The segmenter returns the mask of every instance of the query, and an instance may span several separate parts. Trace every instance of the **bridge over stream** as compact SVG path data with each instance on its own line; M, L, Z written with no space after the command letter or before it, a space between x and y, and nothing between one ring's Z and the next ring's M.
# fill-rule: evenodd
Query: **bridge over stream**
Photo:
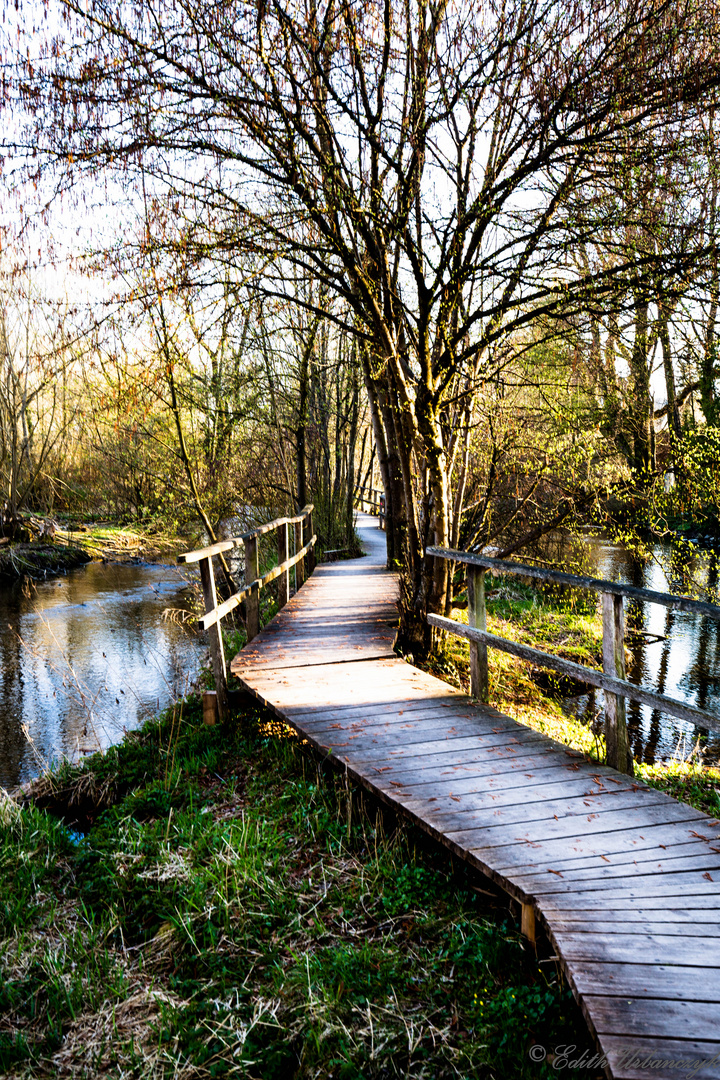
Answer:
M290 600L287 580L281 586L283 609L235 658L230 668L246 689L344 769L354 782L405 816L520 902L523 932L534 941L537 923L546 931L590 1028L608 1062L607 1074L620 1080L693 1076L705 1080L720 1076L720 823L612 768L600 765L416 668L393 653L398 579L386 569L385 537L374 517L358 514L358 530L367 556L318 566ZM608 690L628 685L599 674ZM297 550L307 551L310 539L299 531ZM287 527L279 548L287 563ZM256 582L241 594L250 597Z

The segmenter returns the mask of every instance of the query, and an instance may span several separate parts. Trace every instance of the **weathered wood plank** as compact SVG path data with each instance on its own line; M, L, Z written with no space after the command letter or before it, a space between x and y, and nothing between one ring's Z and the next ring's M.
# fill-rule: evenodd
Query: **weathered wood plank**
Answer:
M720 1004L711 1002L698 1002L628 997L594 997L586 1002L592 1013L594 1025L599 1034L607 1033L661 1038L671 1032L682 1035L683 1040L707 1039L709 1032L715 1032L717 1048L720 1052Z
M642 957L637 957L631 965L579 960L572 965L572 980L578 993L582 995L609 995L653 998L657 997L684 1000L720 1002L720 967L703 965L702 970L690 965L650 964Z
M698 1040L668 1039L619 1036L604 1034L601 1038L601 1045L607 1056L611 1075L617 1080L676 1080L691 1077L695 1080L717 1080L719 1075L720 1055L718 1043Z

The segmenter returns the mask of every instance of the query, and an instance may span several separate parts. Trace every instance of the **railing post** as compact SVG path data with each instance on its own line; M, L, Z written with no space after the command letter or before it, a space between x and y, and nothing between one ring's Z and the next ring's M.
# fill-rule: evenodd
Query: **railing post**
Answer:
M483 631L487 630L485 596L485 570L468 564L467 569L468 623L472 627ZM483 643L470 642L470 673L471 695L484 703L489 699L487 646Z
M245 540L245 578L246 586L259 577L258 538L254 536ZM246 601L246 624L247 642L251 641L259 632L259 591L253 591Z
M286 562L289 556L289 548L288 525L286 522L279 526L277 531L278 551L278 565ZM278 586L278 610L282 609L287 603L289 596L289 570L287 569L280 575Z
M313 511L310 510L306 519L306 538L305 543L309 543L311 541L313 534ZM308 577L314 571L316 564L316 558L314 545L309 551L307 557L307 569Z
M603 620L603 669L605 674L625 680L624 637L625 633L623 599L621 595L604 592L602 596ZM604 690L605 708L605 728L607 764L623 773L633 775L633 767L629 747L626 722L626 703L625 698Z
M296 591L301 588L305 579L305 560L303 556L295 565L296 573ZM303 522L301 520L294 523L295 537L295 547L296 553L302 549L303 545Z
M209 644L211 660L217 694L217 711L220 721L225 717L227 702L227 677L221 624L219 620L209 629ZM212 560L209 556L201 559L199 563L205 608L205 615L217 609L217 598Z

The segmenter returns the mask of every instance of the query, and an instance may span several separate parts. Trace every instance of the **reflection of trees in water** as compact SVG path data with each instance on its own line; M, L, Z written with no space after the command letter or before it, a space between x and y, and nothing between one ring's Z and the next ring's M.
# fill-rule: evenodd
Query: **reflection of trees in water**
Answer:
M626 640L630 655L627 670L628 681L640 685L647 682L646 649L646 619L645 604L635 600L625 600ZM653 761L660 732L659 716L655 722L651 718L650 731L645 739L642 709L637 701L627 701L628 736L633 756L636 761ZM627 573L629 583L637 587L645 587L645 566L640 560L628 556Z
M39 587L37 595L28 599L7 589L0 589L0 626L20 628L24 644L14 632L0 632L0 784L9 788L38 771L20 725L27 722L43 756L50 759L62 753L76 756L79 750L109 745L181 693L186 693L197 669L201 647L184 626L161 618L165 606L183 607L183 597L165 581L155 588L158 577L146 568L120 569L106 573L94 568Z
M625 600L627 643L629 655L627 678L631 682L651 688L720 715L720 624L709 618L665 610L663 642L648 634L649 627L658 625L651 617L650 605ZM594 558L586 571L596 576L625 581L635 586L683 594L693 594L718 602L718 559L714 553L696 552L686 545L657 545L652 563L646 563L623 548L598 541L585 545ZM651 763L658 757L671 756L686 725L657 710L650 711L636 702L627 701L628 735L635 760ZM710 750L716 758L720 741L717 734L691 728L687 736L688 743L693 744L699 734L707 737ZM589 720L594 713L594 697L585 704L578 703L576 714ZM677 674L678 660L688 662L685 673L678 685ZM666 581L657 581L657 566L663 570ZM554 537L554 552L558 552L563 540ZM562 566L565 561L560 553L554 565ZM571 558L576 559L576 543L571 546ZM546 550L548 556L553 549L549 544Z

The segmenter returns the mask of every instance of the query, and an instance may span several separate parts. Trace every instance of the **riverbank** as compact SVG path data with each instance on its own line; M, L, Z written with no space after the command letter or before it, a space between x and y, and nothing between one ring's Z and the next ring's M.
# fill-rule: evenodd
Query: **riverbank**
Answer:
M185 539L156 534L146 534L131 528L104 523L85 524L69 522L63 528L54 522L32 518L32 524L39 529L39 538L14 542L0 537L0 579L8 581L27 577L37 580L43 580L79 567L95 559L121 562L139 560L152 562L166 560L184 546Z
M146 1078L223 1076L377 1078L398 1075L412 1077L535 1078L555 1075L550 1064L530 1061L530 1045L589 1047L588 1031L546 948L537 954L523 940L503 898L431 845L428 838L349 789L298 737L257 706L247 705L224 728L203 727L199 700L190 699L79 768L65 767L40 785L46 799L70 808L70 821L80 806L88 834L80 838L47 811L3 800L0 821L0 1069L7 1078L134 1076ZM92 824L87 818L88 801L98 804Z
M86 564L93 557L85 550L79 546L40 542L10 543L0 546L0 579L15 580L26 576L35 579L44 579L57 575Z

